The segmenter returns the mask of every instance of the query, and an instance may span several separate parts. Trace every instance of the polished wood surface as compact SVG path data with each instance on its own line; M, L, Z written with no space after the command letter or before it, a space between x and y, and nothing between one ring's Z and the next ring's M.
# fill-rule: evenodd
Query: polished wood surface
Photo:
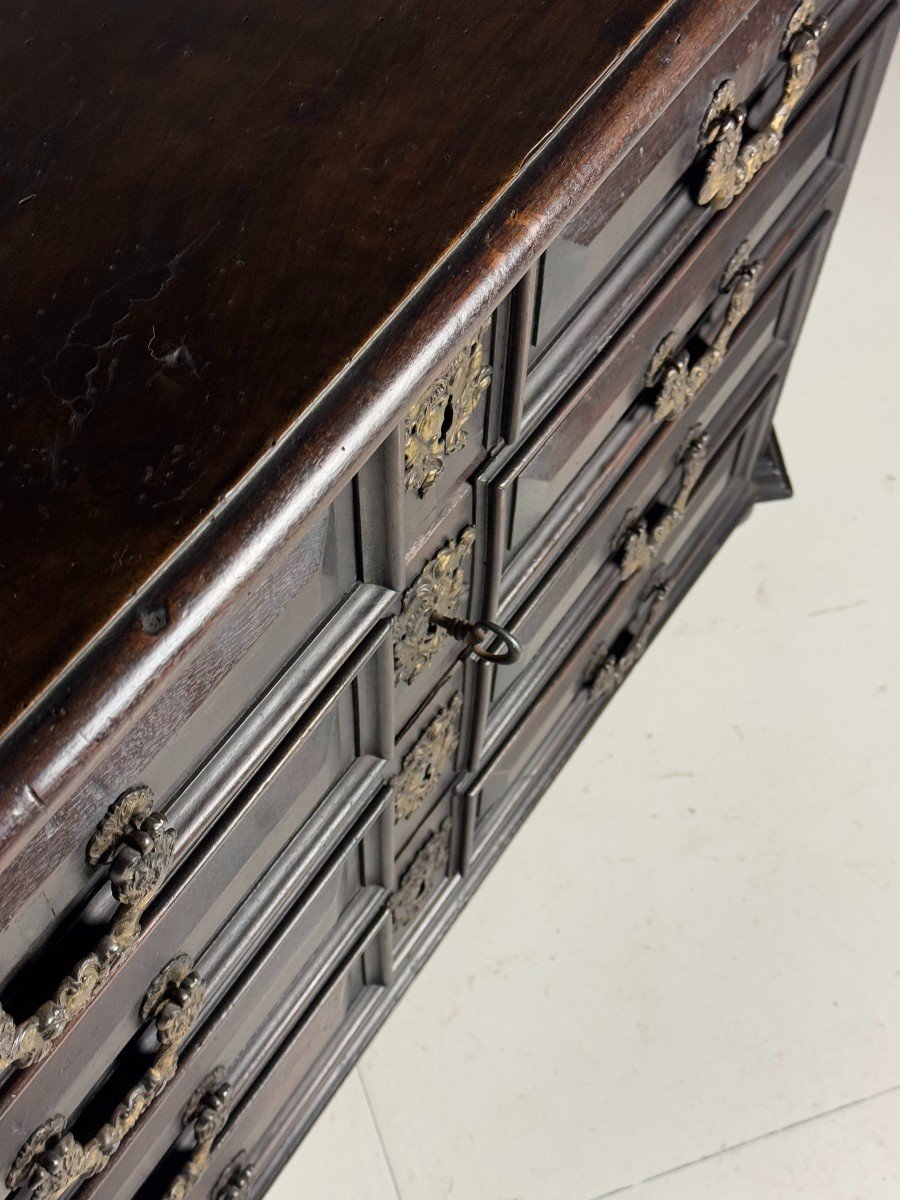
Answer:
M71 1194L77 1158L58 1153L63 1125L91 1146L150 1049L139 1037L141 1001L159 970L194 968L207 985L203 1011L169 1086L78 1195L158 1200L191 1158L209 1195L244 1162L256 1164L246 1195L258 1198L576 743L629 673L717 547L756 501L790 491L772 430L773 414L897 26L898 0L832 0L816 71L773 159L719 216L696 203L705 158L695 131L724 77L763 123L783 83L785 27L797 0L689 0L464 6L427 0L351 15L322 0L292 15L280 0L177 11L172 3L72 16L19 0L16 38L0 49L0 74L18 117L0 125L7 220L0 250L10 291L0 361L7 385L9 437L0 440L0 625L5 655L0 704L0 1197L21 1193L20 1146L47 1200ZM234 1109L205 1134L181 1132L188 1095L213 1095L212 1066L233 1082ZM523 643L514 665L490 666L465 648L485 638L484 622ZM128 807L137 783L169 831L165 862ZM682 354L690 388L664 405L660 371ZM151 886L136 929L121 923L120 889ZM103 857L85 848L107 806ZM475 406L460 374L477 361ZM791 20L813 38L809 4ZM466 535L457 567L446 549Z
M8 12L0 60L0 90L4 96L1 267L5 295L0 362L5 405L1 477L0 725L11 719L118 610L353 358L511 179L541 140L667 4L664 0L569 0L535 5L488 0L474 8L448 0L341 8L326 0L298 6L281 0L69 6L25 0Z

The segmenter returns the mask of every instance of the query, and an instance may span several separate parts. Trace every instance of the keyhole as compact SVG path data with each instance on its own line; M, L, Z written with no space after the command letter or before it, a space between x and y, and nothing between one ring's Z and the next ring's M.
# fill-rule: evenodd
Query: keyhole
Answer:
M441 438L445 439L453 425L454 420L453 405L453 399L449 398L445 407L443 421L441 431Z

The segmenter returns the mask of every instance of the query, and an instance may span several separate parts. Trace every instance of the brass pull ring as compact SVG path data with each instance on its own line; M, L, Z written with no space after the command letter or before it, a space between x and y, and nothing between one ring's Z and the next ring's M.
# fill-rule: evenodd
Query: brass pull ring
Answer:
M606 699L614 693L643 654L648 642L648 636L660 617L668 596L669 586L666 582L653 587L650 595L651 603L644 618L625 651L618 654L611 654L606 643L601 643L592 657L585 674L584 683L592 700Z
M483 661L500 665L510 665L521 659L522 647L518 640L506 629L490 621L482 621L477 623L432 612L431 623L444 629L458 640L465 642L472 653ZM494 639L499 640L503 647L503 650L490 650L487 645Z
M108 930L92 953L80 961L58 986L54 995L19 1025L0 1005L0 1070L12 1065L23 1068L43 1060L72 1019L84 1010L133 948L139 935L141 915L159 889L174 856L175 833L153 808L154 795L149 788L141 785L123 793L108 810L87 845L86 856L90 867L108 864L111 889L119 905Z
M699 134L700 148L706 155L703 176L697 195L697 204L719 210L727 208L745 189L762 167L774 157L780 148L788 121L808 87L818 65L821 36L827 25L826 17L815 17L815 0L802 0L790 18L782 43L781 54L787 61L787 72L780 100L768 123L760 131L744 140L744 128L747 116L746 106L737 103L735 83L731 78L720 85L702 122Z
M760 261L749 261L749 245L745 242L739 247L726 266L719 285L720 291L730 295L726 312L719 330L693 362L686 350L676 354L678 340L674 332L667 334L657 348L645 373L645 386L656 389L653 405L653 423L676 420L680 417L721 366L736 329L753 306L762 265Z
M185 954L167 964L151 985L140 1008L142 1021L154 1020L159 1048L154 1060L139 1082L116 1107L111 1116L88 1142L81 1144L67 1129L69 1120L58 1114L35 1130L18 1153L7 1175L6 1186L14 1191L27 1183L35 1200L57 1200L78 1181L102 1172L127 1136L176 1074L181 1049L200 1011L206 984L193 970L193 963Z
M621 578L625 580L650 565L668 539L676 525L680 523L691 495L702 473L709 444L709 434L701 430L691 440L679 460L682 478L678 492L672 502L651 527L646 519L633 521L630 514L626 519L624 529L615 539L614 550L618 554Z

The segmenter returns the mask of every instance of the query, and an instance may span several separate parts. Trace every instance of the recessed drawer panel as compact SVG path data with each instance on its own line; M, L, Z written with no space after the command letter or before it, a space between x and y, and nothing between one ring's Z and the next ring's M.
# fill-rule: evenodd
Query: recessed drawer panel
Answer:
M282 1042L267 1067L248 1090L235 1100L221 1131L213 1141L196 1190L197 1199L229 1200L246 1194L263 1195L284 1160L284 1148L294 1146L316 1117L337 1079L342 1076L349 1058L358 1048L360 1031L365 1029L368 1016L383 994L377 963L384 952L385 926L379 927L339 972ZM134 1200L159 1200L163 1186L179 1166L178 1151L136 1195ZM180 1150L180 1159L183 1164L186 1151Z
M204 644L172 676L165 689L144 708L138 703L123 737L95 738L93 732L104 716L85 712L85 752L103 755L60 807L52 794L45 797L48 819L0 875L0 995L12 973L55 928L74 918L97 886L97 874L85 860L85 848L101 816L119 795L139 783L152 789L156 804L172 816L211 757L245 739L259 696L278 686L278 680L303 657L310 678L321 665L323 647L339 654L342 641L352 648L356 630L367 631L385 614L391 599L381 587L360 582L352 483L322 512L251 595L244 595L227 621L209 625ZM179 618L162 600L143 615L147 660L152 662L155 633ZM176 860L186 851L184 822L179 818ZM212 817L220 810L211 804L207 810ZM346 632L334 636L343 620Z
M298 900L297 884L286 871L262 880L246 912L241 915L225 945L219 942L187 965L179 955L166 970L181 976L190 968L200 996L185 1027L177 1032L177 1062L159 1070L170 1029L157 1021L157 1033L139 1038L77 1114L69 1113L68 1128L91 1130L95 1139L111 1106L108 1097L126 1094L129 1074L146 1078L146 1055L152 1055L155 1070L168 1078L127 1121L127 1134L116 1148L104 1143L101 1169L79 1194L87 1198L131 1196L142 1179L151 1175L154 1187L146 1195L165 1195L185 1170L189 1180L211 1122L220 1123L292 1030L335 974L354 980L334 1010L324 1038L307 1036L307 1066L311 1066L368 980L381 983L380 951L364 966L359 950L350 950L357 968L349 972L341 966L351 948L370 933L384 911L382 843L387 794L365 814L341 849ZM273 930L269 915L272 908L283 917ZM200 1114L204 1106L214 1108L211 1114Z
M142 903L116 906L104 895L35 962L15 976L4 999L20 1033L0 1101L0 1151L17 1136L54 1093L62 1101L83 1095L91 1079L108 1066L135 1031L135 1007L150 978L175 955L210 953L216 944L228 945L229 933L258 881L268 870L281 871L289 858L295 887L302 886L343 833L382 777L393 742L390 706L391 641L389 624L385 621L361 644L324 692L308 694L312 686L302 657L257 704L247 742L227 743L192 783L191 789L160 821L169 834L170 872L162 870L160 845L151 839L144 860L132 848L148 837L126 820L131 793L116 809L107 834L113 847L121 841L141 884L155 887ZM36 1057L40 1060L26 1069L29 1050L55 1010L45 1008L48 995L67 1018L49 1032ZM267 759L255 765L267 740L274 744ZM279 910L272 903L268 919L274 922ZM180 840L186 852L183 858L174 855Z
M496 474L490 500L491 521L503 560L499 586L498 618L507 625L527 595L598 507L602 509L592 540L602 556L630 507L642 509L673 471L695 425L710 430L722 405L740 390L744 380L784 353L798 332L798 316L831 223L827 199L815 193L811 202L787 213L756 245L741 237L747 226L724 221L680 267L664 291L648 304L547 421ZM505 671L508 686L524 662ZM526 654L538 652L534 644L525 638Z
M752 201L757 210L786 207L808 182L826 170L841 171L857 115L847 93L859 59L882 32L880 26L862 49L854 45L881 6L852 0L816 4L819 15L828 7L828 26L816 37L819 18L793 0L761 0L703 66L544 255L537 266L536 303L525 403L526 429L546 409L597 353L617 327L712 221L721 205L731 211L744 205L754 193L765 192L766 201ZM713 160L721 164L728 158L714 137L741 103L749 114L733 140L739 163L731 170L721 165L717 178L731 183L703 204ZM753 154L748 145L756 132L766 131L779 111L782 131L767 138L765 154ZM780 109L788 76L792 78L790 105ZM706 118L715 96L718 116Z
M765 385L740 423L710 465L684 518L656 561L621 584L597 588L575 610L571 629L565 629L540 668L532 671L514 712L508 711L492 747L493 755L465 798L475 860L486 843L499 835L518 809L546 787L556 756L564 752L613 693L694 579L752 502L752 469L770 422L781 379L777 375Z
M511 622L512 631L527 648L520 662L494 675L488 726L488 747L500 741L561 657L589 615L617 599L632 580L668 560L676 547L701 523L730 477L720 466L718 453L757 396L761 380L752 378L723 404L702 434L691 433L670 477L660 471L657 455L650 456L641 474L641 501L630 508L624 497L621 504L604 506ZM637 544L630 534L639 531ZM769 378L771 367L760 378Z

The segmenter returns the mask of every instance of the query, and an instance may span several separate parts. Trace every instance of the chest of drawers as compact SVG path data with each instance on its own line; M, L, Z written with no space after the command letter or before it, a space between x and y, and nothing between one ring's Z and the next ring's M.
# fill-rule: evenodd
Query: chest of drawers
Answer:
M772 417L895 35L898 5L877 0L664 0L392 4L351 14L334 4L158 3L140 15L94 3L69 10L40 1L22 10L0 53L4 96L2 210L4 426L0 459L0 1199L259 1197L579 740L614 695L698 574L755 503L790 494Z

